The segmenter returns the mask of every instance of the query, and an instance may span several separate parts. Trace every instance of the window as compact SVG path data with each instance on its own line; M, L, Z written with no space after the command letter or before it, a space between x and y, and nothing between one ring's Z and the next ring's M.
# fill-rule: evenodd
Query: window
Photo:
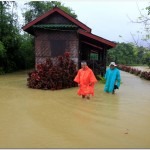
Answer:
M52 40L51 43L51 55L52 57L56 57L62 55L64 55L65 51L65 40Z

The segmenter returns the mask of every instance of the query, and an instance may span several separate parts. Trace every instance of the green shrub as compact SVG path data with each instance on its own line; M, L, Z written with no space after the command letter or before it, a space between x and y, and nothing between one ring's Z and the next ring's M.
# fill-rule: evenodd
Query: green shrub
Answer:
M0 75L5 74L5 73L2 67L0 67Z
M101 83L105 84L106 82L105 78L100 75L97 75L98 78L100 83Z

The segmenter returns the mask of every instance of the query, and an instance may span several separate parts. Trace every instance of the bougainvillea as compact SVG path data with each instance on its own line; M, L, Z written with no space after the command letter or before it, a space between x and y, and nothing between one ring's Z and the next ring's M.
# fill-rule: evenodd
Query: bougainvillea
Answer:
M59 56L54 59L56 60L47 59L44 64L39 64L36 66L36 70L33 71L28 73L27 84L28 87L38 89L46 89L55 90L68 88L77 86L77 85L73 80L75 76L77 73L76 66L73 60L70 59L70 54L71 53L67 52L63 55L65 56Z

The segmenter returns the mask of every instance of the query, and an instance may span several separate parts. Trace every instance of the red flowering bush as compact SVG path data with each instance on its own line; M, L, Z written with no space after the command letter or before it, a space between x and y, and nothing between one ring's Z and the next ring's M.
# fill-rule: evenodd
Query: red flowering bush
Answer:
M140 75L141 72L142 71L135 68L130 68L130 72L131 74Z
M118 65L118 67L121 71L122 70L126 72L130 72L131 68L131 67L123 65Z
M118 67L119 69L133 74L138 75L138 76L147 80L150 80L150 72L138 70L138 69L127 66L123 65L118 65Z
M77 85L73 80L76 74L77 74L76 65L75 65L73 60L70 59L70 54L71 53L67 52L63 55L65 56L60 56L56 57L54 61L50 60L52 59L47 59L45 63L43 64L38 64L36 68L38 69L28 73L27 84L28 87L38 89L46 89L55 90L67 88L78 86Z
M144 71L142 73L141 71L140 77L145 79L150 80L150 72Z

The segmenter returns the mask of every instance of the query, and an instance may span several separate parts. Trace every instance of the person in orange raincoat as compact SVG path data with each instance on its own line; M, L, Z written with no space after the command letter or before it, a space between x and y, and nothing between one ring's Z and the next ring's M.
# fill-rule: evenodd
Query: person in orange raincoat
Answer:
M92 70L88 67L86 62L81 62L81 66L82 68L78 70L78 72L75 78L74 77L74 81L78 83L79 88L78 91L78 95L82 95L82 98L85 98L90 99L90 95L92 95L93 97L94 93L94 86L97 81L97 80Z

